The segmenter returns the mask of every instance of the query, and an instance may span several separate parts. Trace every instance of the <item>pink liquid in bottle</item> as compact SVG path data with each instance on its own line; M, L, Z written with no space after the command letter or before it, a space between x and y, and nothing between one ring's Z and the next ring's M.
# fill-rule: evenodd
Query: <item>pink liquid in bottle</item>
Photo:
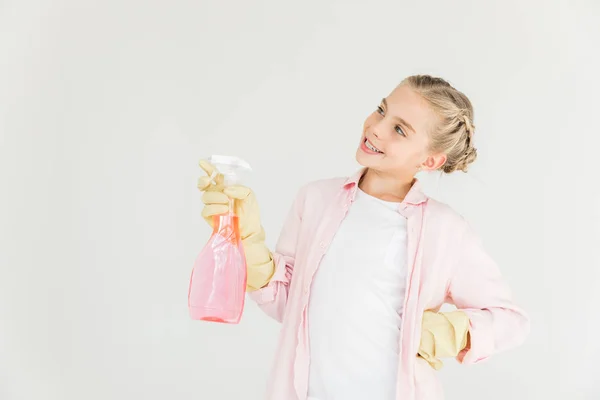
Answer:
M236 324L240 321L244 306L247 276L246 262L238 225L238 217L231 212L213 217L213 232L208 242L197 257L193 267L188 296L188 303L191 319Z

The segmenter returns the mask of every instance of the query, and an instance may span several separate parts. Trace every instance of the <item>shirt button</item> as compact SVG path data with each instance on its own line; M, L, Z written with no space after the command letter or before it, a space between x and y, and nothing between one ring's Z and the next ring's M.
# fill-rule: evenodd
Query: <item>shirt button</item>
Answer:
M325 249L326 245L326 243L324 242L320 242L320 244L319 244L321 248L321 249Z

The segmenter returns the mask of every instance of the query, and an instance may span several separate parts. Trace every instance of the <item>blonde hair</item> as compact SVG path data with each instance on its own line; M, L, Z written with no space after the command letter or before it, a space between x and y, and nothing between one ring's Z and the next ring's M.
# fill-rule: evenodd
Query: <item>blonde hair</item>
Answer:
M453 87L444 79L427 75L415 75L405 79L400 83L410 87L423 97L431 106L439 118L437 125L432 127L430 134L430 150L444 153L448 159L441 168L446 174L459 170L466 172L470 164L477 159L477 151L473 145L473 138L475 127L473 123L474 113L472 105L467 96Z

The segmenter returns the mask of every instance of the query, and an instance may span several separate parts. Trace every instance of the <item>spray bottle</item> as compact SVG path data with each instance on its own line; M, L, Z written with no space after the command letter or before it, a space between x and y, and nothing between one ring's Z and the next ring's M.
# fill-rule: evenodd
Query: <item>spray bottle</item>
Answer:
M235 215L235 199L230 199L229 213L213 216L213 231L211 237L197 257L193 266L188 295L188 305L191 318L195 320L200 320L236 324L240 321L244 305L247 277L247 267L240 234L238 216ZM242 159L235 157L213 155L206 160L218 169L211 177L213 184L217 173L222 173L225 186L239 184L241 172L251 170L250 165Z

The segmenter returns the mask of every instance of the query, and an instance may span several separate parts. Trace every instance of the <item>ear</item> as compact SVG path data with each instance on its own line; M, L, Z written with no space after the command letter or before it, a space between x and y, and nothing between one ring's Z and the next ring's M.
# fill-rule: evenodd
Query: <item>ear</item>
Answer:
M438 169L442 167L445 163L447 159L446 155L442 153L436 153L438 154L433 154L428 156L426 160L422 163L422 170L431 171L437 170Z

